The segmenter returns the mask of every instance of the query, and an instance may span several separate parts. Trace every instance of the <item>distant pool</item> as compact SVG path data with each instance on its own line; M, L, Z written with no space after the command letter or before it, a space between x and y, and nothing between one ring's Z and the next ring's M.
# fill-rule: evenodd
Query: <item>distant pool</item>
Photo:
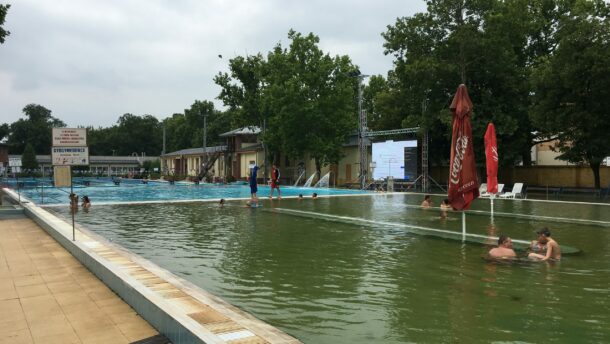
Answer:
M116 185L109 179L103 180L91 180L87 183L83 180L75 182L74 192L81 197L87 195L94 204L104 203L133 202L214 199L222 198L229 199L250 197L250 189L248 185L226 185L178 183L171 185L165 182L151 182L144 184L140 181L122 180L120 185ZM51 205L56 204L69 204L68 195L71 188L56 188L48 186L43 187L29 180L20 190L21 194L37 204ZM282 196L297 196L301 194L305 197L310 197L314 192L321 196L328 195L354 195L368 193L367 191L329 188L309 188L286 186L281 187ZM258 197L268 197L270 192L270 186L258 185ZM8 184L14 189L15 185ZM278 196L276 191L273 196Z

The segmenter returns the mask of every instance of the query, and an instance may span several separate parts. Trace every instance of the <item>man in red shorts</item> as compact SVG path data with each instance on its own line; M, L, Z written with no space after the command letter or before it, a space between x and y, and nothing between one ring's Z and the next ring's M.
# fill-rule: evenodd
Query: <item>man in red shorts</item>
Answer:
M271 178L271 189L269 198L272 198L273 196L274 189L277 189L278 193L278 199L281 199L281 193L279 184L280 182L280 172L276 165L274 164L272 165Z

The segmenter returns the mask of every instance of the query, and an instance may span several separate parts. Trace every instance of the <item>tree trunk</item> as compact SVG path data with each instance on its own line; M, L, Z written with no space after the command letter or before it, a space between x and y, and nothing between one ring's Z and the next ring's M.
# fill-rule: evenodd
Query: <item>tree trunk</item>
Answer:
M316 169L316 173L318 180L319 181L321 177L321 165L318 159L316 157L315 161Z
M601 188L600 175L600 170L601 162L593 162L589 164L593 172L594 176L595 189L599 190Z

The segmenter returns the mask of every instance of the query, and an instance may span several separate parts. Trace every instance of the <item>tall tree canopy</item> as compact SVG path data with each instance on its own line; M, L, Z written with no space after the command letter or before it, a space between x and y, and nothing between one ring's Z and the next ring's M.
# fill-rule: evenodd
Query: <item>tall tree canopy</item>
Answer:
M492 0L428 0L427 12L408 17L400 18L383 33L385 52L394 56L394 68L388 76L388 82L394 89L394 100L384 99L385 104L394 104L389 111L402 111L402 116L391 114L396 122L402 117L402 123L394 123L394 127L405 126L420 126L431 133L431 158L436 162L448 159L451 116L448 109L451 98L460 83L466 83L475 106L473 116L473 132L479 152L478 157L482 158L483 136L487 123L493 120L497 125L499 146L504 142L510 142L512 149L503 151L501 163L508 164L523 160L528 160L532 130L527 111L528 83L526 66L527 62L527 45L529 32L526 0L517 0L508 2Z
M170 117L165 119L162 124L166 129L166 151L169 152L187 148L198 147L203 147L203 141L204 116L206 117L207 125L207 137L206 141L208 147L223 144L219 136L221 133L231 130L230 117L227 113L216 110L213 103L209 101L197 101L191 105L189 109L185 109L183 114L177 113Z
M25 171L30 172L36 170L39 166L36 158L36 154L33 147L29 142L25 147L22 156L22 167Z
M0 44L2 44L5 42L5 38L10 35L10 32L6 30L3 28L8 10L9 9L11 5L9 4L5 4L7 5L0 4Z
M37 155L38 154L50 154L50 149L52 142L52 128L57 127L66 127L65 123L51 115L51 111L43 106L35 104L30 104L24 107L23 112L26 117L12 123L10 126L9 140L11 153L16 154L22 154L27 143L31 143Z
M561 152L560 159L575 163L588 163L593 170L596 188L600 188L600 165L604 158L610 155L610 97L608 93L610 88L610 7L604 1L587 1L581 0L575 2L571 12L560 15L555 35L556 47L550 54L539 61L533 74L533 89L534 110L531 115L544 137L556 137L558 141L556 148Z
M338 162L342 153L341 149L348 135L356 130L355 99L356 80L348 75L358 70L347 56L331 56L319 48L319 38L313 34L303 35L292 30L287 34L291 44L286 48L279 44L264 57L260 54L253 56L233 58L229 63L230 73L220 73L214 80L222 88L219 97L233 111L237 125L261 126L265 125L267 129L262 137L272 153L281 151L291 157L298 158L308 154L315 159L318 169L323 165Z
M131 114L125 114L118 118L117 125L107 128L88 128L88 144L93 155L132 155L133 153L151 155L156 155L160 154L162 141L161 126L157 118L150 115L138 116Z

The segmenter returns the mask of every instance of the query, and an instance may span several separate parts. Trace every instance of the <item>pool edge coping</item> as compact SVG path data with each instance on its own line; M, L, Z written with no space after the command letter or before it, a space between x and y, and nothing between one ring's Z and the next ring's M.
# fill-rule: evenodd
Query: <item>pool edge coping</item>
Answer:
M37 205L26 198L21 197L25 215L33 220L74 257L134 309L148 322L175 344L198 342L205 343L224 343L230 339L225 339L205 328L203 324L190 317L188 312L176 302L164 297L150 289L135 277L122 270L118 264L104 257L93 249L100 245L104 248L108 248L153 274L202 304L223 315L254 335L246 338L261 338L269 343L296 344L301 342L297 339L215 295L119 245L80 225L78 226L76 242L71 239L71 225L61 218ZM16 202L18 195L12 189L2 188L3 192ZM88 238L93 240L85 241L79 240L79 235L81 239ZM230 334L234 332L224 332L220 334Z

